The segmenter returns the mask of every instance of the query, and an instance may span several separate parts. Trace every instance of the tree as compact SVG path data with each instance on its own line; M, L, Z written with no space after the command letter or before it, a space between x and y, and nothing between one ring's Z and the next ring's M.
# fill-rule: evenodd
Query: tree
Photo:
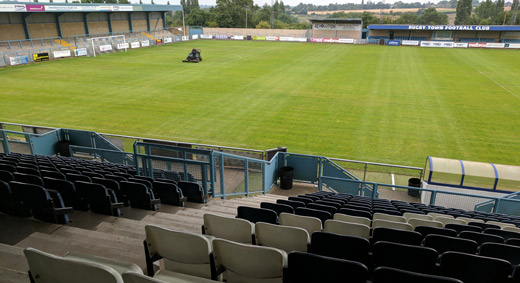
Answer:
M467 18L470 17L472 10L472 0L458 0L457 6L456 9L456 15L455 24L457 25L464 24Z
M397 19L393 22L396 24L415 24L417 20L418 16L414 13L408 12L402 15Z
M261 21L256 25L256 29L270 29L270 25L269 22L265 21Z
M129 4L131 3L127 0L118 0L118 3L121 4Z
M206 22L207 16L207 12L203 10L199 9L195 9L197 10L192 10L190 14L187 16L186 17L186 24L192 26L204 26Z

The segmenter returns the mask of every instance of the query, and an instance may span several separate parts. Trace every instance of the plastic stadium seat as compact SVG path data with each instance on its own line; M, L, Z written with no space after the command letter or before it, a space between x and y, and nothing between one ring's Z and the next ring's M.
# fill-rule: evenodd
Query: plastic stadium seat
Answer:
M255 231L256 245L272 247L282 250L288 253L294 251L306 252L310 241L309 235L306 230L302 228L285 226L259 222L255 224Z
M83 170L82 174L91 178L91 179L94 178L104 178L104 176L102 174L94 172L84 171Z
M438 271L440 275L455 278L467 283L502 283L509 282L509 277L512 273L513 269L510 263L505 260L468 254L456 252L445 252L440 257L440 266Z
M372 227L373 229L382 227L395 229L409 231L413 231L413 229L412 225L408 224L409 223L396 222L385 220L380 220L373 220L372 223Z
M254 235L254 225L250 221L243 219L237 218L225 217L213 214L207 213L203 216L204 225L202 226L203 230L203 234L210 235L215 237L229 240L241 243L246 243L251 244Z
M207 236L186 232L172 230L153 225L145 225L146 239L144 243L145 249L145 256L147 267L148 276L154 276L154 262L164 258L164 268L169 271L177 272L194 276L210 279L216 279L215 271L212 266L213 260L213 255L211 243Z
M120 212L119 208L123 207L125 205L121 202L118 202L117 198L115 194L112 190L109 191L106 187L100 184L77 181L75 184L78 193L80 197L85 199L89 205L89 207L92 212L102 214L114 216L120 216Z
M244 206L239 206L237 209L237 218L245 219L253 223L260 222L264 222L274 224L278 224L278 216L275 211L270 209L250 207Z
M178 206L183 207L185 206L185 202L187 201L187 197L184 197L182 191L175 183L171 182L166 182L154 181L153 186L158 195L161 200L161 203L165 204Z
M194 182L183 181L179 181L177 185L182 191L183 195L187 197L188 202L206 203L208 198L208 196L204 194L202 187L198 184Z
M520 239L515 238L511 238L509 239L505 241L507 242L505 242L507 245L520 246Z
M17 172L31 175L40 176L40 171L37 169L32 168L28 167L21 166L17 166Z
M439 222L431 220L426 220L414 218L412 218L408 220L408 224L412 225L412 226L414 229L420 226L426 226L431 227L442 228L445 226L440 222Z
M430 234L443 235L452 237L456 237L458 233L457 232L456 230L451 229L434 227L426 226L419 226L414 229L414 231L421 233L422 236L425 237Z
M13 173L17 171L15 166L13 165L8 164L4 163L0 163L0 170L7 171Z
M167 283L171 282L186 283L211 283L216 281L194 276L192 276L176 272L172 272L164 270L160 270L152 277L137 273L133 272L126 272L121 275L125 283Z
M96 282L113 283L123 283L121 276L116 270L104 265L80 260L68 259L50 254L31 248L23 249L29 266L29 274L31 282L44 283L63 283L67 282L84 283Z
M282 282L283 271L287 264L287 254L282 250L269 247L257 246L242 244L222 239L213 239L213 247L215 262L215 269L218 271L224 271L223 275L227 282L231 283L238 282Z
M294 210L299 207L304 207L307 205L303 202L297 201L286 200L282 199L279 199L275 202L278 204L283 204L291 206Z
M332 217L338 210L336 207L323 204L315 203L309 203L306 208L318 210L324 211L330 213Z
M489 224L477 222L469 222L468 225L471 226L475 226L479 227L483 230L488 229L486 228L491 228L500 229L500 226L496 225Z
M369 218L354 216L347 215L339 213L335 213L333 217L333 220L343 221L344 222L361 224L365 225L369 227L370 227L372 222Z
M314 203L316 201L321 199L323 198L318 196L307 194L303 194L305 195L299 195L296 197L308 198L312 200L313 200Z
M328 206L332 206L332 207L336 208L336 211L340 209L340 208L344 205L337 202L324 200L323 199L315 202L317 204L325 205Z
M457 231L458 235L459 234L464 231L481 232L482 230L480 227L467 225L452 224L449 224L445 225L446 230L447 229L451 229Z
M350 236L354 236L366 239L368 240L370 236L370 227L362 224L351 223L335 220L330 219L325 221L324 227L324 231L326 232L344 235Z
M130 203L131 207L145 209L155 211L157 210L157 205L160 201L159 199L155 199L154 195L152 190L147 187L146 185L138 183L125 181L121 181L120 184L124 192L127 196Z
M434 221L436 221L441 222L444 226L448 224L453 224L466 225L466 222L462 220L453 218L446 217L442 216L443 217L435 217Z
M77 181L90 182L91 182L91 178L87 176L83 175L77 174L66 173L66 176L67 180L73 182L73 183Z
M8 183L0 180L0 212L13 215L14 213L15 215L15 210L16 204L14 196L10 187Z
M327 282L334 283L338 282L361 283L365 283L368 277L368 270L366 266L358 262L327 257L313 254L298 252L293 252L288 255L289 262L287 270L284 273L283 283L317 282Z
M431 234L424 237L424 246L432 248L436 250L440 254L441 254L447 251L453 251L466 253L471 254L476 254L478 247L478 243L473 240L454 237L442 235Z
M50 190L46 190L44 187L40 186L13 181L9 184L16 202L16 211L20 210L21 212L20 216L30 216L31 214L37 219L48 222L62 224L67 224L69 220L67 213L72 212L72 208L64 206L62 198L58 191Z
M500 236L506 240L510 239L511 238L520 238L520 233L509 231L493 228L488 228L483 231L484 234L488 234Z
M104 179L109 179L114 180L118 182L124 181L128 181L127 180L125 177L109 174L108 174L104 176L106 178Z
M479 256L484 256L502 259L508 261L514 266L518 266L520 263L520 247L505 244L493 243L485 243L480 246L479 251Z
M475 232L469 231L464 231L462 232L457 236L461 238L473 240L477 242L479 246L483 244L488 242L493 243L504 243L504 238L500 236L494 235Z
M305 229L310 236L316 231L322 231L322 224L321 220L315 217L303 216L285 213L280 213L280 219L279 224L284 226L299 227Z
M75 186L72 182L66 180L44 177L45 188L54 190L59 191L61 195L65 205L80 210L88 210L87 203L83 203L80 198L76 191Z
M332 216L330 212L315 209L307 208L298 208L295 210L295 214L298 215L304 216L315 217L321 220L323 224L325 221L332 218Z
M349 260L360 262L368 266L369 258L369 254L371 247L369 241L363 238L352 236L348 236L325 232L318 232L313 232L311 239L311 245L309 249L309 253L318 254L318 255Z
M288 197L288 200L293 201L302 202L306 204L306 205L313 202L313 200L307 198L295 197Z
M389 221L398 222L407 223L407 219L401 216L385 214L386 213L374 213L373 216L372 220L385 220Z
M415 213L410 213L406 212L408 213L403 213L403 218L404 216L407 220L408 221L413 218L416 219L427 220L432 221L433 219L433 217L425 214Z
M117 181L109 179L94 177L92 179L93 184L94 183L103 185L108 189L114 191L117 197L118 201L123 202L125 202L126 198L126 197L119 184Z
M63 174L57 171L55 171L41 170L40 173L43 178L47 177L51 178L58 179L66 180L66 176Z
M373 249L374 263L376 267L383 266L392 267L409 271L428 274L433 274L437 260L438 254L434 249L418 246L400 244L382 241L374 243Z
M272 210L276 212L278 216L281 213L285 212L286 213L294 213L294 211L293 207L290 206L285 204L280 204L267 202L264 202L260 203L260 208L263 208Z
M388 215L397 216L401 216L402 214L402 213L395 209L385 209L377 207L373 207L372 209L372 213L374 214L376 213L380 213Z
M413 231L408 231L399 229L395 229L383 227L373 229L372 241L373 245L379 241L383 241L402 244L420 246L424 237L420 233Z
M143 274L141 268L135 264L102 257L86 254L69 251L63 257L64 259L75 260L92 263L96 264L100 264L111 268L115 270L119 274L130 271L136 273Z
M364 217L370 219L372 219L372 213L367 211L355 209L343 208L339 210L338 213L340 213L353 216Z
M446 277L425 274L412 272L394 268L388 267L379 267L374 270L373 276L372 283L464 283L457 279Z
M13 181L14 181L14 177L12 172L3 170L0 170L0 181L8 182Z
M44 185L43 181L40 176L33 175L16 172L13 173L13 174L15 181L24 183L31 184L35 185L42 186Z

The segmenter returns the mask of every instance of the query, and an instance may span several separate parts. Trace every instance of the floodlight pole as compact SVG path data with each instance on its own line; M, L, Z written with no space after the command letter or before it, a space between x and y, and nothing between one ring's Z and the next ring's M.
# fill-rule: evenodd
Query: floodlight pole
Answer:
M186 32L185 21L184 10L182 10L183 27L184 35L185 36L186 36Z

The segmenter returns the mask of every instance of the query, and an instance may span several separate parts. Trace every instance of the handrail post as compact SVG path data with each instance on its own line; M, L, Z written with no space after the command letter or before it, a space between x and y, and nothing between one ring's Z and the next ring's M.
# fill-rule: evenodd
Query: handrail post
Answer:
M491 212L495 213L498 213L498 209L500 208L500 204L501 200L502 199L498 198L495 201L495 206L494 204L493 211Z
M321 175L318 179L318 187L320 193L322 190L323 181Z
M249 162L247 158L245 161L245 191L247 198L249 195L249 181L248 176L249 178L248 165Z
M377 192L378 188L378 185L377 184L373 184L373 188L371 196L372 199L375 199L376 197Z
M430 198L430 203L428 204L432 205L435 205L437 193L437 191L433 191Z
M224 166L224 159L223 155L220 155L220 188L222 197L220 198L225 199L225 178L224 173L225 175Z

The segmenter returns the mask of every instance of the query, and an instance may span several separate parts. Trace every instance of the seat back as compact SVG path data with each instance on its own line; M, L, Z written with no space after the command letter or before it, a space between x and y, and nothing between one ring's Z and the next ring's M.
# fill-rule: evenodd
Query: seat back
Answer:
M351 223L329 219L325 221L324 230L326 232L339 234L343 235L360 237L368 240L370 236L370 227L362 224Z
M197 183L195 182L183 181L179 181L177 185L181 189L184 196L186 196L188 201L190 202L205 203L206 201L202 187Z
M462 281L465 283L502 283L509 282L509 276L512 272L513 269L510 263L505 260L456 252L445 252L440 257L440 263L439 272L441 276L453 277Z
M435 227L439 228L443 228L444 225L440 222L435 221L431 220L427 220L414 218L412 218L408 220L408 224L413 225L411 226L415 229L417 227L422 226Z
M418 273L399 269L388 267L379 267L374 270L372 283L420 283L464 283L457 279L452 278L433 275Z
M10 182L15 180L12 172L4 170L0 170L0 181Z
M243 219L219 216L214 214L206 213L203 217L205 234L210 235L215 237L229 240L241 243L252 243L252 237L254 233L254 226L250 221Z
M310 237L306 230L302 228L278 225L261 222L255 223L255 236L257 245L271 247L283 250L288 253L294 251L307 252L307 247L310 242Z
M341 213L337 213L333 215L333 220L336 220L351 223L355 223L365 225L370 227L371 225L371 220L367 218L363 217L354 216L342 214Z
M44 184L43 181L40 176L33 175L16 172L13 173L14 179L18 182L19 182L36 185L41 186L45 185Z
M445 228L454 230L459 234L464 231L470 231L477 232L481 232L482 230L480 227L467 225L453 224L447 224L446 223Z
M363 238L352 236L348 236L325 232L319 232L319 231L312 234L311 245L309 249L309 253L330 257L360 262L368 266L369 259L370 245L369 241Z
M493 243L504 243L504 239L500 236L494 235L475 232L469 231L464 231L460 233L459 234L460 239L461 238L473 240L477 242L479 246L483 244L488 242Z
M374 220L372 223L372 227L373 229L382 227L395 229L408 231L412 231L413 229L412 225L408 224L409 223L396 222L385 220Z
M158 194L161 200L161 203L178 206L184 207L184 201L182 191L174 182L167 182L155 181L153 184L155 190Z
M312 209L328 212L329 213L330 213L332 217L338 210L336 207L324 204L316 203L311 203L307 205L307 208Z
M75 184L78 194L82 197L87 201L92 212L97 213L108 215L113 215L112 207L112 200L107 190L103 185L96 183L90 183L81 181L77 181ZM117 210L116 214L119 215L119 210ZM118 202L115 199L113 202Z
M495 235L504 238L504 240L507 240L511 238L520 238L520 233L511 231L507 231L499 229L493 228L488 228L483 231L484 235L485 234Z
M276 202L276 203L281 204L289 205L289 206L293 207L294 210L299 207L304 207L307 205L304 203L299 201L295 201L280 199L279 198Z
M265 202L260 203L260 205L261 208L269 209L275 211L277 214L278 215L283 212L288 213L294 213L294 208L290 206L285 204L275 203Z
M484 256L502 259L508 261L514 266L520 265L520 247L511 245L496 243L485 243L480 246L479 251L479 255Z
M17 204L15 201L15 199L11 189L8 183L1 180L0 181L0 211L5 213L8 214L15 214L15 208Z
M65 205L69 207L73 207L75 209L81 209L80 204L80 200L75 188L75 186L72 182L65 180L47 177L44 177L45 188L54 190L59 191L63 199Z
M299 227L305 229L311 236L313 232L322 230L322 223L320 219L313 217L303 216L285 213L280 213L280 222L279 224L284 226Z
M42 177L44 178L47 177L64 180L66 180L66 179L65 175L57 171L55 171L41 170L40 172Z
M341 282L358 283L365 283L368 277L368 270L366 266L358 262L322 256L313 254L298 252L289 253L289 262L287 270L284 276L284 283L315 282L324 282L337 283Z
M356 209L346 208L342 208L337 212L340 213L353 216L364 217L370 219L372 219L372 213L368 211Z
M392 215L381 213L374 213L373 215L373 219L371 220L385 220L395 222L407 223L407 222L406 218L402 217L403 216Z
M256 246L237 243L222 239L213 239L213 246L216 270L220 271L224 270L224 279L228 282L282 282L283 270L287 265L287 255L284 251L270 247Z
M131 206L135 208L138 208L152 210L154 211L157 210L157 206L150 201L154 199L153 191L145 185L140 183L125 181L121 181L120 184L123 191L127 196Z
M304 216L315 217L321 220L323 224L326 220L333 218L330 212L315 209L307 208L298 208L295 210L295 214L298 215Z
M212 274L210 260L212 251L210 241L202 235L191 233L172 230L153 225L145 225L146 240L148 253L146 256L147 260L147 266L150 266L148 261L157 256L164 258L164 265L166 270L212 279Z
M441 254L447 251L454 251L466 253L471 254L476 254L478 247L478 243L472 240L455 237L433 234L429 234L424 239L424 246L432 248L436 250L440 254Z
M443 216L438 216L440 217L435 217L434 221L436 221L441 222L444 226L448 224L453 224L466 225L466 222L462 220L453 218L451 218Z
M412 213L405 212L404 214L403 212L403 217L405 217L407 221L408 221L413 218L416 219L428 220L432 221L433 219L433 217L429 215L424 214Z
M87 176L78 174L67 173L66 176L67 180L68 180L74 183L74 182L79 181L87 182L91 182L91 178Z
M382 241L380 241L375 243L373 247L374 263L376 267L383 266L392 267L409 271L430 274L434 273L435 265L437 260L438 254L434 249L418 246L407 245Z
M278 224L278 217L275 211L268 209L243 206L239 206L237 209L237 218L245 219L253 223L260 222L264 222L274 224Z
M373 229L372 241L375 245L378 241L383 241L403 244L410 245L420 246L424 237L420 233L413 231L398 229L389 228L383 227Z
M480 229L484 230L488 228L491 228L500 229L500 226L496 225L489 224L485 223L477 222L468 222L468 225L472 226L476 226L482 228Z
M50 254L31 248L26 248L24 251L29 267L30 274L35 283L68 283L72 282L79 283L101 282L112 283L123 283L121 276L112 268L99 264L72 259L68 259Z
M424 237L431 234L443 235L452 237L456 237L458 233L455 230L451 229L434 227L426 226L419 226L414 229L414 231L421 233L423 237Z

